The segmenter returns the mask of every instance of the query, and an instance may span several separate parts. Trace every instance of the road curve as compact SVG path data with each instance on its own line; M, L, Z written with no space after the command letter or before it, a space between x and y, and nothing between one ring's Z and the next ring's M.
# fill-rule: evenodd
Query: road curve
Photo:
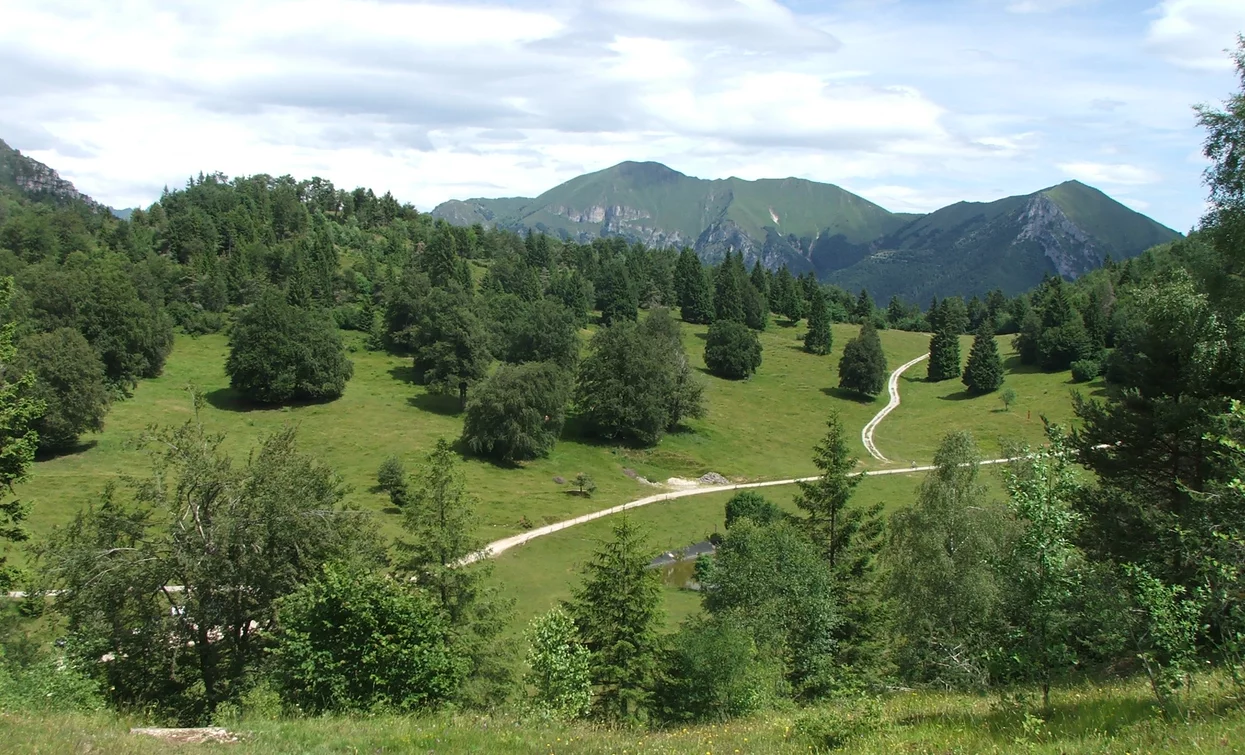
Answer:
M534 539L586 522L650 504L690 496L747 489L786 485L815 480L817 476L770 481L709 486L679 490L653 495L616 506L529 530L519 534L491 542L479 551L463 559L461 564L466 565L482 559L494 557L505 551ZM848 476L877 476L926 472L937 468L931 465L904 468L855 472ZM980 465L990 465L1010 462L1013 458L1002 458L982 461Z
M901 401L898 388L898 382L900 377L907 369L928 358L931 354L927 353L905 363L892 372L888 380L889 403L880 411L863 427L861 435L862 443L871 456L880 461L889 462L887 458L882 455L875 445L873 437L875 429L886 416L900 405Z

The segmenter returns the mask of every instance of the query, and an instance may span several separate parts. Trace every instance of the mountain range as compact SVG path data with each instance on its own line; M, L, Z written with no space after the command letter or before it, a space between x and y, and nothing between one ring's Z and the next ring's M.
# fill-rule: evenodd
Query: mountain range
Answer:
M981 295L997 287L1010 295L1033 288L1048 273L1071 279L1101 266L1107 256L1123 259L1180 237L1178 233L1119 203L1095 188L1073 180L1029 194L985 203L959 202L927 214L895 213L835 185L795 178L754 180L693 178L656 162L624 162L610 168L576 177L534 198L448 200L434 208L433 215L456 225L480 224L518 231L534 230L579 242L614 235L656 246L691 246L705 262L718 262L729 249L742 252L749 267L756 259L772 269L786 263L794 273L808 272L853 290L866 287L877 301L895 294L919 303L934 295Z

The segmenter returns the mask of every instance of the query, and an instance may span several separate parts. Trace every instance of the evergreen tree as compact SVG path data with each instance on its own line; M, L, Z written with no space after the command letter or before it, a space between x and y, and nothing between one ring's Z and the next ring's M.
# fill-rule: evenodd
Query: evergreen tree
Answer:
M674 283L678 306L685 311L691 306L694 287L699 285L698 279L703 277L702 268L699 258L690 247L684 246L680 252L675 266Z
M970 393L981 394L993 392L1002 386L1004 379L1004 373L1002 361L997 349L997 345L990 322L987 318L982 323L975 337L964 373L963 380Z
M969 315L963 298L958 296L944 298L939 305L941 327L958 336L970 332L969 327Z
M833 345L833 335L825 295L822 288L818 287L813 290L813 295L808 307L808 329L804 339L803 349L810 353L822 355L829 354Z
M796 322L801 316L796 282L785 262L776 274L771 288L770 299L771 307L774 311L787 317L789 321Z
M621 320L635 321L638 316L638 293L624 261L620 258L615 258L604 265L600 279L596 288L598 306L601 312L602 325L609 325Z
M729 321L718 321L710 326L704 352L704 360L707 367L713 374L730 379L741 379L751 376L761 364L762 347L756 334L742 324Z
M898 295L893 295L888 303L886 319L890 326L896 326L903 322L907 316L907 309Z
M428 275L430 281L434 287L447 287L452 280L461 282L459 273L457 243L449 224L439 221L419 259L420 269Z
M715 271L713 300L715 309L715 320L746 321L746 313L744 301L744 285L747 279L742 273L742 255L737 259L741 260L736 264L736 257L728 251L723 261Z
M759 257L754 264L750 274L750 281L752 285L765 301L765 312L771 311L769 300L770 295L769 280L766 274L766 269L762 266Z
M638 528L624 514L613 527L613 539L605 543L584 566L582 582L565 608L575 622L580 639L590 653L590 675L596 692L594 707L599 716L611 721L643 723L648 720L650 699L656 680L662 644L661 629L663 621L660 573L647 567L652 557Z
M745 280L743 288L744 322L751 329L760 331L766 328L768 321L768 312L765 297L750 281Z
M485 376L492 361L487 333L471 306L471 299L454 284L450 289L433 288L417 304L414 325L406 332L406 342L414 353L413 366L417 379L440 394L459 394L460 408L465 408L469 386Z
M873 396L879 393L885 386L887 367L880 340L871 320L866 320L862 325L858 336L847 343L839 365L840 388L852 390L866 396Z
M954 332L945 326L941 329L935 332L931 339L929 348L930 354L928 369L928 380L935 382L959 377L961 372L961 360L959 338Z
M833 413L827 423L827 433L815 449L813 461L821 475L814 481L799 483L800 492L794 501L805 513L804 526L813 542L822 550L839 590L839 601L843 608L841 624L836 628L835 635L839 642L839 660L859 674L866 675L877 662L878 648L877 606L874 597L875 560L882 543L883 527L882 502L866 508L849 506L850 499L861 478L850 474L857 461L850 453L845 432L838 414Z
M689 305L681 310L682 317L686 322L704 324L710 323L714 318L715 312L713 300L713 291L710 278L711 271L702 267L698 267L699 275L691 280L689 290Z
M852 315L857 322L863 323L872 319L875 308L874 302L866 289L862 288L856 302Z

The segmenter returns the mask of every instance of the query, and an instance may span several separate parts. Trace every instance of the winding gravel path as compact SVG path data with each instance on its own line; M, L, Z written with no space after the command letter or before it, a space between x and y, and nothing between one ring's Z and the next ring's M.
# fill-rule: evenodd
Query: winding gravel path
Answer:
M505 551L540 537L577 525L649 504L691 496L730 491L786 485L819 479L814 476L808 477L759 482L709 486L678 490L650 496L530 530L519 534L491 542L480 551L462 560L464 565L486 558L494 557ZM931 465L892 469L855 472L848 476L878 476L926 472L937 468ZM981 461L980 465L990 465L1010 462L1011 457Z
M876 447L873 436L876 428L887 415L900 405L901 400L898 388L898 382L900 377L907 369L928 358L931 354L927 353L905 363L892 372L888 380L889 403L872 418L864 427L861 434L862 443L871 456L880 461L889 462Z

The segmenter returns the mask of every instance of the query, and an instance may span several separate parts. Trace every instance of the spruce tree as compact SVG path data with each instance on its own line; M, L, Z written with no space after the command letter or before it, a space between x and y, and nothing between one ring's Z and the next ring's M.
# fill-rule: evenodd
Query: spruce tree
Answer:
M745 280L743 286L744 322L751 329L760 331L765 329L768 323L768 313L765 295L757 289L750 280Z
M974 340L963 377L963 381L970 393L981 394L993 392L1003 385L1004 377L1003 366L989 320L988 319L981 324Z
M696 254L690 247L684 246L679 255L675 266L674 281L675 292L678 306L685 311L690 306L692 299L692 292L698 278L703 276L700 261Z
M932 335L929 348L930 354L928 369L928 378L932 383L959 377L961 372L961 362L959 342L958 336L945 325Z
M660 572L647 568L652 556L636 526L624 514L613 527L613 539L603 544L583 568L583 581L565 608L575 622L579 638L590 653L590 675L596 691L594 706L599 716L617 722L642 723L648 719L648 707L659 666L663 617Z
M736 267L735 256L730 251L715 271L714 280L714 296L715 320L730 320L744 323L746 319L743 288L746 278L741 274L742 260Z
M770 292L769 282L765 269L758 258L753 267L750 274L750 282L766 301L765 311L772 311L772 306L769 302Z
M828 419L826 435L815 448L813 462L821 474L815 481L799 483L800 491L794 502L805 512L804 526L810 537L823 553L839 590L843 619L834 632L838 645L838 660L858 675L863 675L876 665L879 651L875 616L878 608L874 599L876 556L882 545L883 527L882 502L866 507L848 505L861 476L850 476L857 460L851 455L844 427L836 412Z
M794 324L801 316L795 278L791 274L790 269L784 263L775 276L770 295L770 304L773 311L787 317Z
M714 318L713 293L709 278L709 271L705 270L697 257L695 264L695 274L688 282L688 303L682 307L681 314L685 321L691 323L706 324L711 322Z
M809 305L808 328L804 341L804 350L810 353L822 355L829 354L833 344L833 337L830 325L830 319L825 295L821 288L817 287L814 291L813 298Z
M855 391L866 396L873 396L881 392L885 384L887 368L879 337L870 319L862 324L859 335L847 343L839 365L840 387Z
M872 318L875 308L874 302L866 289L862 288L857 299L853 312L853 316L857 321L862 323Z
M425 249L419 258L420 269L427 274L434 287L444 287L460 279L456 241L448 223L441 222L433 232Z
M617 257L605 264L597 288L597 300L601 313L602 325L608 325L620 320L636 321L638 314L638 296L635 285L622 259Z

